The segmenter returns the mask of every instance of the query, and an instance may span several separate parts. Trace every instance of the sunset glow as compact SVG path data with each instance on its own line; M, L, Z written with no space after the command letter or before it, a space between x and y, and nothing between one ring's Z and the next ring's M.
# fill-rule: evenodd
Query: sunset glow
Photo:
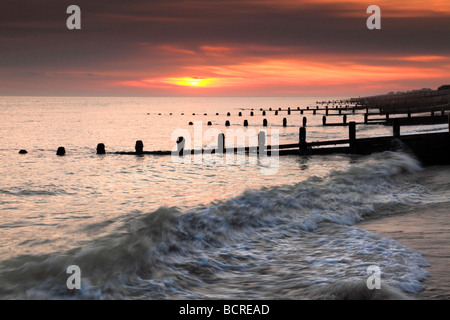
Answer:
M111 5L95 7L88 0L79 0L77 4L83 9L83 30L71 32L60 26L61 12L65 12L64 6L51 10L46 6L37 6L30 0L27 16L15 4L3 11L9 13L1 18L4 25L0 35L3 48L0 52L0 94L13 95L122 95L126 96L235 95L331 95L377 94L397 90L406 90L427 87L436 88L450 80L450 45L448 39L450 32L450 8L447 1L393 1L381 0L376 3L381 9L381 30L370 30L366 27L367 5L355 0L342 1L320 0L297 1L293 0L231 1L219 0L205 4L203 0L141 2L137 7L125 5L114 0ZM42 30L42 40L36 38L36 30Z

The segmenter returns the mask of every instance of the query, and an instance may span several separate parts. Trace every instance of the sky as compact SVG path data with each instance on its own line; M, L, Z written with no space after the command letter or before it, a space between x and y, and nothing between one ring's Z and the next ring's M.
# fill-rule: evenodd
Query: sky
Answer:
M295 0L86 0L0 0L0 95L65 96L322 96L344 96L353 97L425 88L435 89L442 84L450 84L450 4L448 0L409 1L381 0L365 1ZM81 30L69 30L65 24L70 15L65 12L71 4L81 8ZM365 12L370 5L378 5L381 10L381 29L369 30L365 24L371 14Z

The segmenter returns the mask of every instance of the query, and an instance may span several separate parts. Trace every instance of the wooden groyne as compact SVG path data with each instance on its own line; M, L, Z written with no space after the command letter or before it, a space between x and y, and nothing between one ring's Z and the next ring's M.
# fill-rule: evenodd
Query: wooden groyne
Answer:
M392 119L393 135L389 136L365 138L357 138L356 125L354 121L348 123L348 138L338 140L312 141L308 142L306 136L306 126L299 127L299 139L298 143L275 145L266 145L265 131L261 131L258 135L258 146L248 147L239 147L227 148L225 142L225 136L223 133L218 135L218 147L214 149L204 149L190 150L184 149L184 137L179 137L177 141L177 151L144 151L140 149L133 152L114 152L114 154L131 155L176 155L181 156L201 154L252 153L260 155L262 154L270 156L274 153L281 156L292 155L306 156L313 155L343 154L366 155L378 152L389 151L396 151L400 150L412 152L425 165L450 164L450 114L446 118L449 128L448 132L405 135L401 135L401 122L397 119Z

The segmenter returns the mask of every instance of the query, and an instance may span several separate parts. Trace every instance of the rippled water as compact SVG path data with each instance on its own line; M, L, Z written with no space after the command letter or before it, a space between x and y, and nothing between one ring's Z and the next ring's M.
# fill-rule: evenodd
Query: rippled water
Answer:
M426 172L410 154L387 152L367 157L354 157L342 155L302 158L292 156L279 158L276 173L264 174L265 164L249 157L207 164L202 158L176 164L170 156L95 155L95 145L104 142L108 151L132 151L136 140L144 140L144 150L171 150L175 146L176 130L184 130L194 136L194 127L187 122L201 121L204 132L208 129L205 122L212 121L214 130L226 131L225 121L229 119L234 129L260 131L263 117L269 119L268 140L278 133L280 142L295 142L303 116L293 111L291 115L262 115L258 108L303 107L321 99L267 98L28 98L1 98L2 115L0 131L0 298L130 298L171 299L175 298L290 299L341 298L364 291L368 265L378 265L382 271L383 290L377 292L380 298L412 296L423 289L429 263L423 255L394 240L358 228L358 221L392 215L418 205L444 202L448 197L448 188L440 188L440 193L422 179ZM315 116L308 114L308 140L346 138L346 127L321 127L322 113ZM82 289L74 294L66 286L66 267L77 264L82 270ZM358 136L390 135L390 128L358 125ZM54 154L58 146L65 146L68 155L59 158ZM288 128L282 128L282 117L288 118ZM349 115L350 119L361 121L362 115ZM28 149L28 154L19 156L18 149ZM250 126L244 129L241 123L248 118ZM427 127L445 131L445 126ZM424 129L411 127L407 129L412 132ZM253 107L256 116L248 116Z

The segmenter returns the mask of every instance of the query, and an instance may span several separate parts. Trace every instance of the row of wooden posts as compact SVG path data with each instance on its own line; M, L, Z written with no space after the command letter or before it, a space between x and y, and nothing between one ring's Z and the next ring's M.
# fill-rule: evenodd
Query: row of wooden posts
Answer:
M266 139L264 131L260 131L258 135L258 147L253 147L259 154L262 150L287 149L298 148L298 154L303 155L308 153L308 149L311 145L318 146L322 146L336 144L349 144L349 149L350 153L355 153L356 149L356 122L352 121L348 123L348 139L340 140L306 143L306 117L303 120L303 126L299 128L299 140L298 144L290 144L275 146L266 146ZM133 154L137 155L146 154L156 154L165 155L172 154L172 151L144 151L144 146L142 140L137 140L135 144L135 152L114 152L117 154ZM221 132L218 136L218 148L213 152L221 153L226 153L225 140L225 135ZM400 123L399 119L393 119L393 138L400 138ZM185 140L182 136L177 139L177 151L180 156L184 155L186 150L184 150ZM106 154L105 143L99 143L96 149L96 153L99 155ZM67 153L64 147L58 147L56 154L59 156L63 156ZM192 154L205 152L203 150L191 150L188 152ZM447 116L448 120L448 127L450 133L450 114ZM26 150L23 149L18 152L21 154L27 154ZM243 151L249 151L251 147L244 147ZM242 149L234 148L234 152L238 151Z
M347 115L343 115L342 119L342 123L335 123L327 124L327 116L323 116L322 119L322 123L324 126L327 125L346 125L347 123ZM307 117L303 117L302 122L303 126L307 126ZM283 118L283 119L282 123L283 127L287 127L287 118ZM263 127L267 127L268 125L268 121L267 119L263 119ZM249 124L248 120L244 120L242 125L246 128ZM225 126L231 126L230 120L229 122L228 119L225 123ZM212 126L212 122L208 120L207 124L208 126ZM367 117L364 118L365 123L367 123ZM189 125L193 125L194 123L189 121Z

